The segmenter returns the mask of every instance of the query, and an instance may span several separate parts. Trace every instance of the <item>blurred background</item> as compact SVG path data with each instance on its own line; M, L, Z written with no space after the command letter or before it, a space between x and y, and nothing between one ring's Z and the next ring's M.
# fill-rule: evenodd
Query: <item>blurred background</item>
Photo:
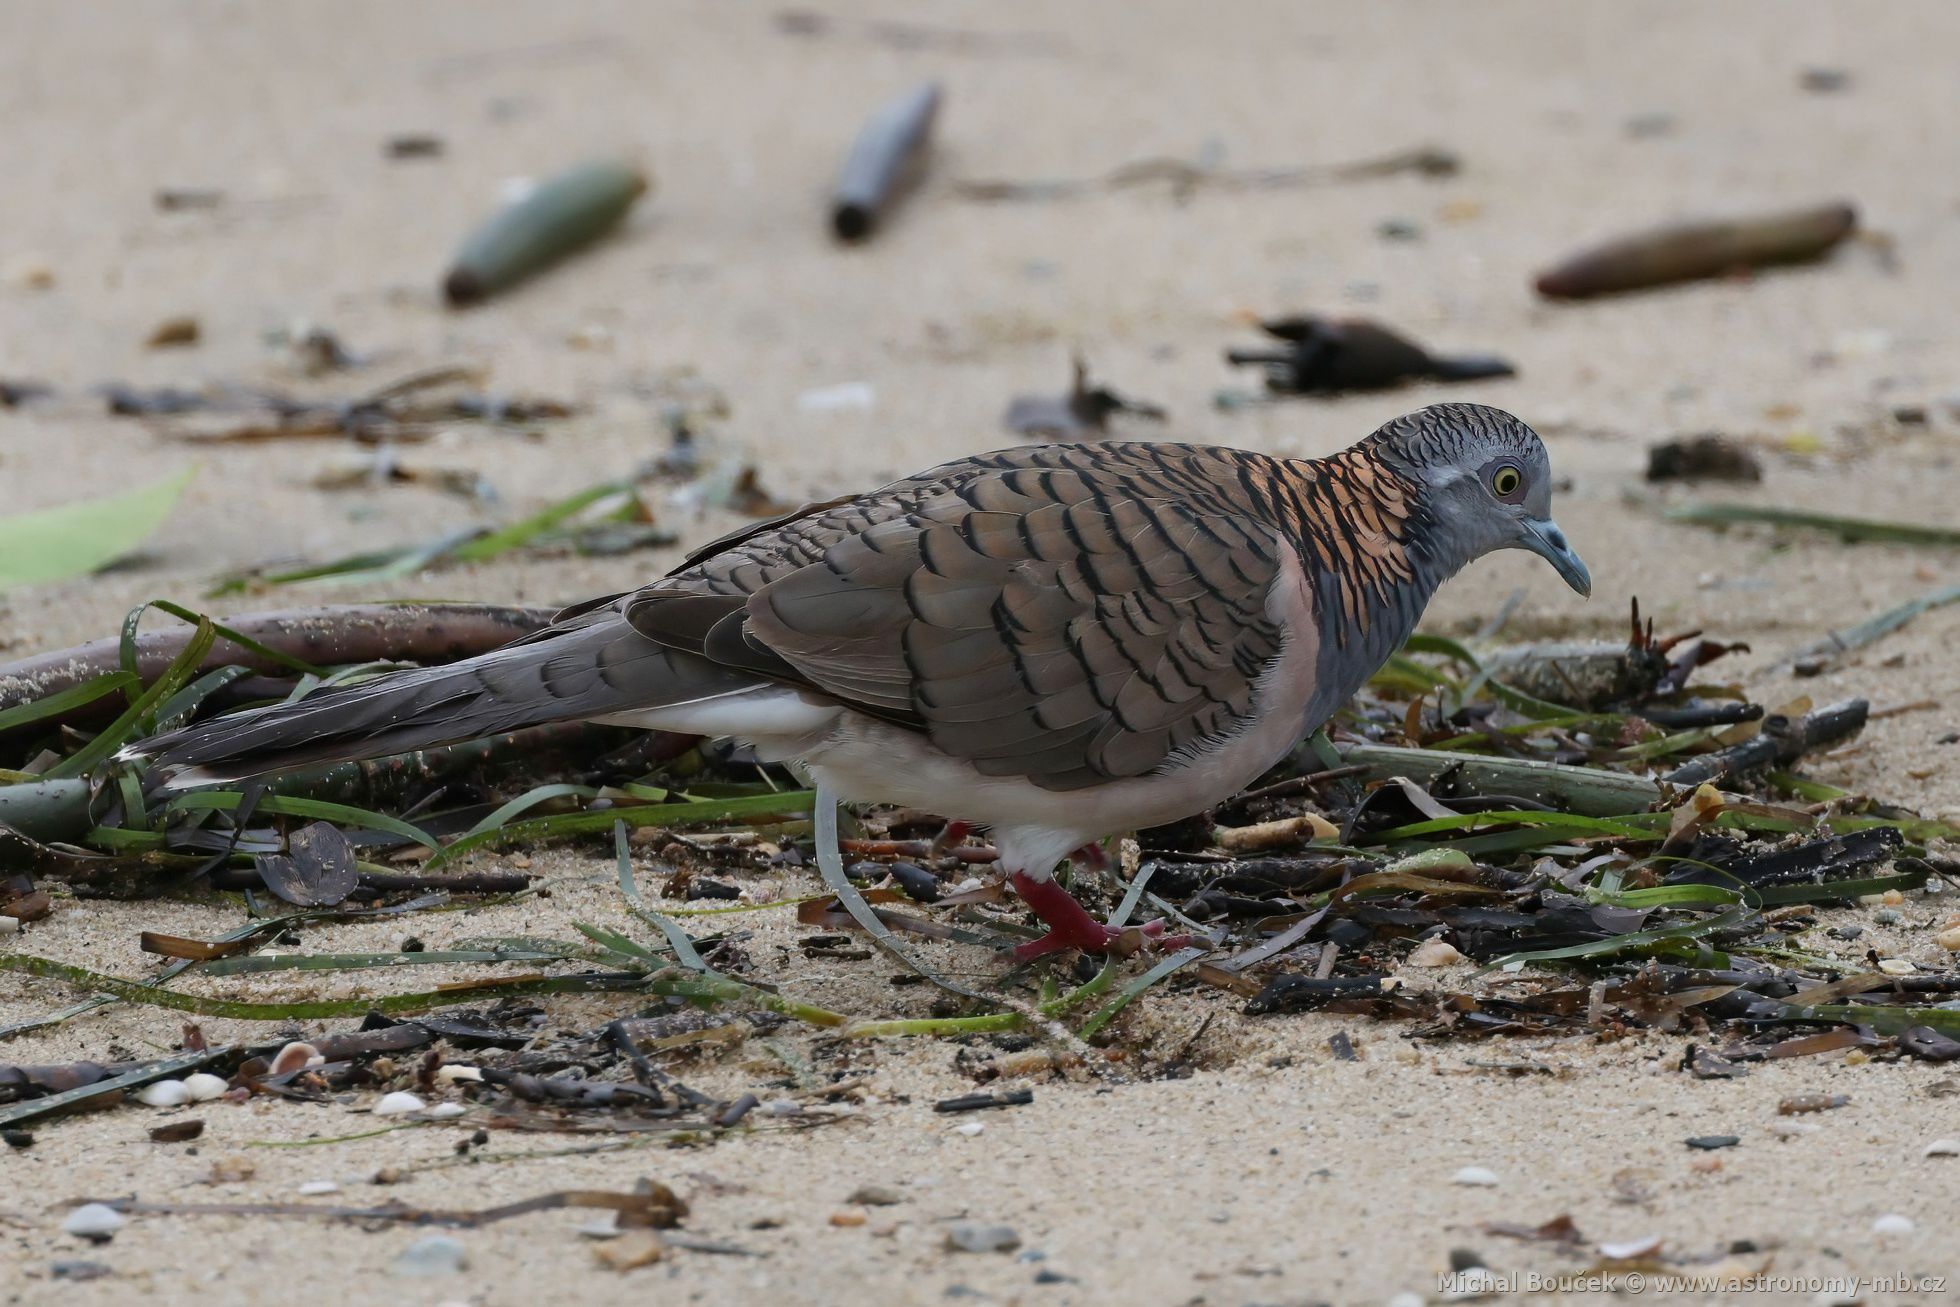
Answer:
M1212 440L1300 456L1338 449L1393 415L1448 396L1511 407L1547 435L1564 487L1560 514L1599 580L1588 606L1523 556L1492 559L1442 595L1433 623L1472 630L1508 601L1517 633L1618 632L1634 593L1665 627L1721 622L1772 652L1921 591L1951 557L1809 536L1719 535L1663 516L1696 496L1948 523L1960 357L1950 290L1960 279L1951 6L1740 5L1448 6L1181 5L168 4L116 7L16 3L0 71L8 169L0 195L0 373L20 402L0 412L0 515L196 474L137 557L100 576L0 593L0 640L29 649L100 634L130 603L164 591L190 600L244 568L261 576L212 604L233 610L405 592L553 602L641 582L743 514L866 487L950 457L1025 439L1001 421L1016 396L1062 397L1079 356L1096 384L1169 417L1111 416L1109 435ZM1533 279L1600 242L1681 220L1737 218L1852 205L1857 229L1811 264L1583 300L1549 300ZM592 159L638 168L648 186L607 232L540 275L463 309L442 293L466 240L516 194ZM1329 396L1273 397L1225 352L1274 347L1255 321L1307 314L1378 322L1438 355L1497 355L1515 376ZM586 488L623 478L638 485L630 526L597 555L557 536L472 564L277 586L263 576L522 521ZM851 143L882 105L930 82L941 91L920 178L855 245L833 234L831 203ZM1707 432L1741 445L1763 478L1704 491L1645 479L1652 444ZM1954 685L1951 609L1913 628L1919 679ZM448 378L371 421L347 413L434 369Z

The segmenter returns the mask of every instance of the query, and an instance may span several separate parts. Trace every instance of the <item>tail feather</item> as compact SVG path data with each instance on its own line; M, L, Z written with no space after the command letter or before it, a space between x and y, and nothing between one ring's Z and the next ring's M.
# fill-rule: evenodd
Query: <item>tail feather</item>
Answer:
M757 686L758 678L649 641L616 615L605 614L453 664L393 674L347 688L323 690L298 701L229 716L135 743L122 756L152 760L153 776L175 786L248 777L310 765L386 756L497 735L533 726L588 719L737 693Z

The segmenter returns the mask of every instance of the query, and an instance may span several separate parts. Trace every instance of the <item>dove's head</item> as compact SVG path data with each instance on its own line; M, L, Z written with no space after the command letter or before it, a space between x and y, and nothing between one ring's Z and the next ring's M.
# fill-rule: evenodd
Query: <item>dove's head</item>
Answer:
M1548 455L1539 436L1520 419L1502 410L1477 404L1451 403L1435 405L1389 422L1375 437L1379 453L1422 488L1422 503L1432 520L1432 547L1452 570L1492 550L1522 548L1543 557L1577 593L1590 595L1591 574L1550 515L1551 477Z

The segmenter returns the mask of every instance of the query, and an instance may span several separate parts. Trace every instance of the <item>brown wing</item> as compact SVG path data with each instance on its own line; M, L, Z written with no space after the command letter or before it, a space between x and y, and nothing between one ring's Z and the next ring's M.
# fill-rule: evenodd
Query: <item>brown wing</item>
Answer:
M988 774L1024 776L1050 788L1069 789L1152 772L1181 750L1224 732L1251 711L1254 680L1279 651L1282 633L1266 613L1266 597L1278 570L1277 543L1252 488L1264 470L1258 457L1201 446L1137 445L1031 447L954 464L847 506L822 509L757 536L636 597L627 611L635 625L654 637L781 680L806 683L866 711L922 729L939 748Z

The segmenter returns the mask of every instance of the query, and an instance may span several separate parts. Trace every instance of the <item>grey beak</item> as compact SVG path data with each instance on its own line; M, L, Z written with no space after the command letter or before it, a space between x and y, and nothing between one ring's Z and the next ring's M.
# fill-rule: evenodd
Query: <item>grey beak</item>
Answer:
M1584 596L1590 596L1591 580L1587 566L1572 548L1561 529L1551 519L1528 519L1522 523L1523 532L1519 545L1544 558L1573 590Z

